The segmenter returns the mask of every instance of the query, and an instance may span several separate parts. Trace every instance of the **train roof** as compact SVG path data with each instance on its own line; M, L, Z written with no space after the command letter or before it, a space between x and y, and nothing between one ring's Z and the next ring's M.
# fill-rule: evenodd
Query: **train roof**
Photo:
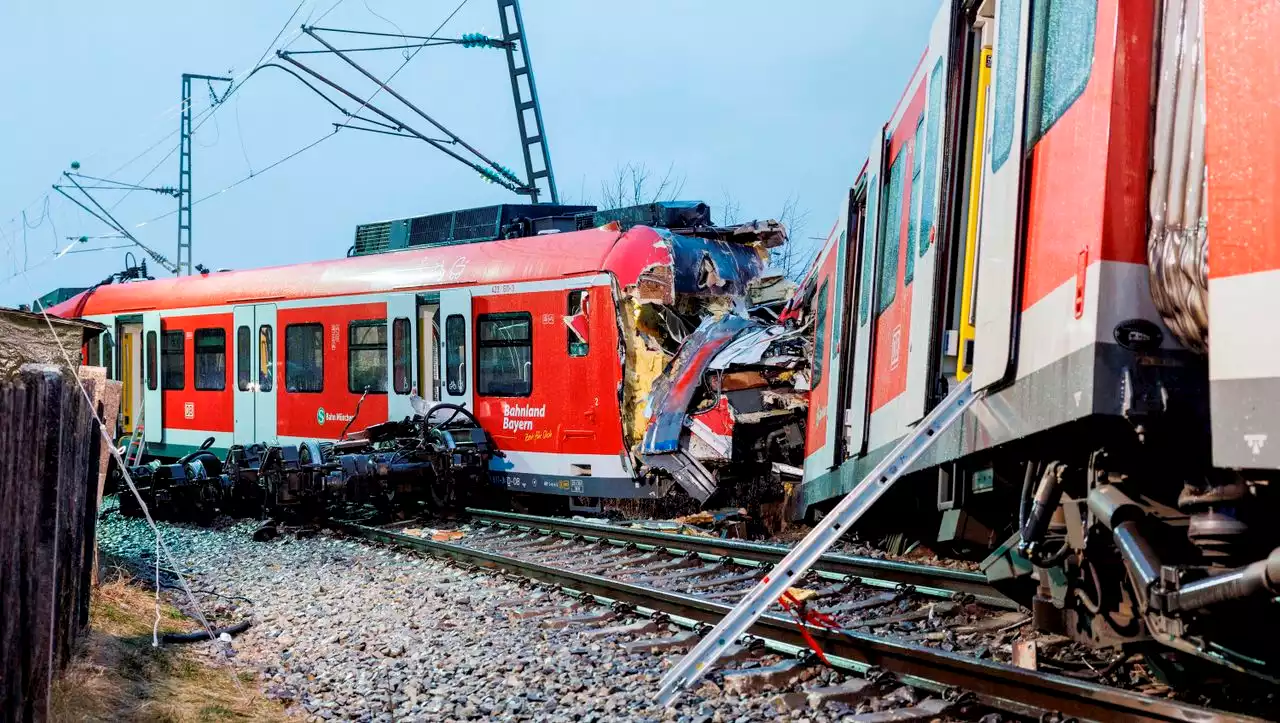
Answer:
M625 277L638 274L661 241L658 231L640 225L625 232L609 227L488 242L436 247L238 271L220 272L103 286L91 289L50 308L50 314L72 317L277 301L482 284L515 283L606 271Z

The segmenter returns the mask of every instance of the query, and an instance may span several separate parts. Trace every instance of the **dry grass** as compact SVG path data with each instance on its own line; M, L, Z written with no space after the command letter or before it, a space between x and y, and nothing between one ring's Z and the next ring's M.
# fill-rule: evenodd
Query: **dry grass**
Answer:
M152 625L155 614L154 593L119 576L95 590L91 605L90 630L79 653L54 687L50 710L54 721L146 721L150 722L223 721L288 721L281 707L263 697L249 672L240 672L242 684L236 685L231 668L211 666L181 644L152 648ZM160 632L190 630L190 623L172 606L161 604Z

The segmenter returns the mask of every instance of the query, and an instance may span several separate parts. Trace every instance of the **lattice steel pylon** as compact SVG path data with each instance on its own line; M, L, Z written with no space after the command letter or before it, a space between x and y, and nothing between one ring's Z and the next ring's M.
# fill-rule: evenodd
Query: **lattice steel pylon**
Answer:
M528 181L532 189L531 200L537 204L540 191L547 192L553 204L559 203L543 121L524 31L524 27L518 0L497 0L502 32L501 40L505 42L507 59ZM526 111L532 111L532 134ZM535 169L535 159L540 156L541 168ZM521 77L525 78L525 85L521 85Z
M180 129L178 202L178 237L176 262L178 275L190 275L192 271L192 240L191 151L192 125L191 98L191 80L204 80L210 82L232 82L232 78L184 73L182 77L182 97ZM215 104L220 101L213 93L210 84L210 93Z

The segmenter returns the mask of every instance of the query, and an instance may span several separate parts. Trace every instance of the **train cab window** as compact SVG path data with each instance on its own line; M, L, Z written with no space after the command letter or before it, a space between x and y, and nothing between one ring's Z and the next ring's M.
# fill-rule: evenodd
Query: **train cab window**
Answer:
M273 342L273 330L271 326L263 324L259 328L258 340L259 366L259 374L258 391L267 392L271 391L273 387L274 365Z
M110 332L105 332L102 336L102 365L106 371L106 379L114 379L114 348L113 339Z
M409 318L398 318L393 321L392 336L393 362L393 383L394 391L398 394L408 394L411 390L412 362L411 364L412 344Z
M883 229L881 234L883 250L880 254L877 284L879 292L876 308L877 317L895 301L902 233L902 208L904 179L908 154L905 149L900 150L891 167Z
M184 332L180 330L162 332L161 364L161 387L165 390L183 390L185 386L185 359Z
M251 382L251 332L249 326L242 325L237 328L236 339L236 360L237 390L242 391L249 391Z
M466 393L467 385L465 362L466 356L465 319L462 315L454 314L447 317L445 325L445 345L446 349L445 358L446 376L445 383L447 393L451 395L460 395Z
M100 339L97 335L88 340L86 346L84 364L91 366L98 366L100 363L99 359L100 351Z
M286 325L285 374L286 392L322 392L324 379L324 360L323 356L324 326L318 323Z
M158 385L157 360L157 340L155 331L148 331L146 334L146 376L148 389L153 391L157 389Z
M387 330L385 320L352 321L348 327L348 353L349 391L353 393L387 393Z
M226 367L226 334L224 329L210 328L208 329L198 329L194 332L195 378L195 389L201 391L220 391L225 389Z
M480 395L505 397L528 396L532 390L532 327L531 314L526 311L479 315L477 324L478 332L477 340L478 358L477 391Z
M567 314L564 319L567 337L567 352L570 357L586 357L589 352L587 305L588 290L573 290L568 292Z

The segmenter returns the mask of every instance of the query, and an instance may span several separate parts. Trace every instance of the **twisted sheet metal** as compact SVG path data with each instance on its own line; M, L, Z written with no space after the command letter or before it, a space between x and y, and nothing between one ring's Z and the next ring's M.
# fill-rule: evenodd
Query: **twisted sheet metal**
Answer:
M1147 246L1150 287L1154 303L1171 332L1187 347L1204 354L1208 343L1208 287L1207 170L1205 160L1205 80L1201 0L1167 0L1159 34L1162 47L1156 101L1156 127L1153 146L1154 168L1149 199L1151 228Z

